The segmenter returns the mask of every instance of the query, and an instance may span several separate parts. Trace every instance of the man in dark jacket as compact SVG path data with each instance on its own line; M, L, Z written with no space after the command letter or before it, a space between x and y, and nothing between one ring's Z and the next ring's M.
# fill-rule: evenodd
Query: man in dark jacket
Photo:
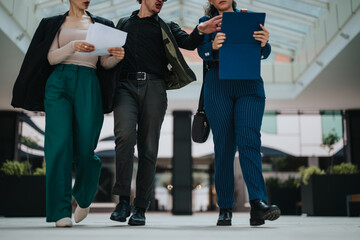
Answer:
M178 89L197 79L195 75L186 63L178 47L190 50L194 50L203 40L203 33L210 33L220 30L221 16L212 19L197 26L190 35L185 32L174 22L165 23L158 15L163 5L166 0L137 0L141 5L140 10L133 12L131 16L119 20L116 28L128 32L127 42L124 47L126 53L121 65L121 69L114 100L114 128L116 148L116 181L112 193L119 196L119 203L109 219L116 221L125 222L130 213L130 200L134 153L134 147L137 142L138 154L138 169L136 183L136 196L134 202L135 210L128 223L130 225L145 225L145 212L148 206L153 186L161 127L167 107L166 89Z

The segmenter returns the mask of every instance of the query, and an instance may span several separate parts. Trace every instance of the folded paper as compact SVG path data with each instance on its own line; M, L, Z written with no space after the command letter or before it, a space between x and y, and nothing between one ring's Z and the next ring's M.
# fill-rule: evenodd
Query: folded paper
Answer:
M87 53L77 53L79 54L90 55L101 56L105 55L109 55L108 49L114 47L121 47L126 43L127 33L123 31L98 23L90 24L85 41L95 46L95 50L91 52Z

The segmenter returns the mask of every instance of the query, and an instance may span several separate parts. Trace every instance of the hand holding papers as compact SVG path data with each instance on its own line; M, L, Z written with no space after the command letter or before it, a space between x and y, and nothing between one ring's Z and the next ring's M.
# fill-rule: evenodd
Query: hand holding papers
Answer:
M254 39L254 31L262 30L260 24L264 25L265 17L265 13L231 12L224 12L223 15L222 28L222 32L226 34L226 39L219 51L219 79L260 79L260 71L261 49L260 42Z
M122 47L126 41L127 33L117 29L109 27L105 25L98 23L94 23L96 24L91 24L88 30L87 35L85 41L95 46L95 50L91 52L87 53L78 53L81 54L100 56L109 55L108 49L115 47Z

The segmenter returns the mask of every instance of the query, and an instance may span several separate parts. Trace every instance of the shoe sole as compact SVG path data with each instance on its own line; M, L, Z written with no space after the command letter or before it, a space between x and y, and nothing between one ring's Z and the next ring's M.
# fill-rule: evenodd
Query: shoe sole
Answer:
M223 221L218 221L217 224L217 226L231 226L232 224L230 219L230 221L222 220Z
M110 219L114 221L122 222L126 222L126 218L118 218L111 216Z
M72 226L72 224L67 224L69 225L56 225L57 228L71 228Z
M266 219L267 220L273 221L279 218L281 214L281 211L279 209L275 209L270 211L269 211L262 216L262 218L250 218L250 225L253 226L259 226L264 224Z
M56 220L55 226L59 228L65 228L72 227L72 222L70 218L65 218L61 219L57 221Z

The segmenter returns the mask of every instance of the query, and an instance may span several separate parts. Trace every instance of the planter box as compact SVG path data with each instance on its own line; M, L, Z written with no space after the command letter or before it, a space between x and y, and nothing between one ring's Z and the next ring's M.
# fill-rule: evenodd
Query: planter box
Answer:
M276 187L269 187L267 191L268 191L268 196L269 204L273 204L277 205L280 209L282 215L300 215L301 211L298 204L301 200L301 193L300 188L292 188L288 187L284 188Z
M13 176L2 176L0 179L0 189L1 193L0 212L1 215L7 217L42 217L46 216L46 201L45 188L46 184L45 180L45 176L23 176L19 177Z
M313 175L310 177L308 185L301 185L302 212L307 214L310 216L347 216L346 201L346 196L352 194L360 193L360 175L359 174L355 175Z

